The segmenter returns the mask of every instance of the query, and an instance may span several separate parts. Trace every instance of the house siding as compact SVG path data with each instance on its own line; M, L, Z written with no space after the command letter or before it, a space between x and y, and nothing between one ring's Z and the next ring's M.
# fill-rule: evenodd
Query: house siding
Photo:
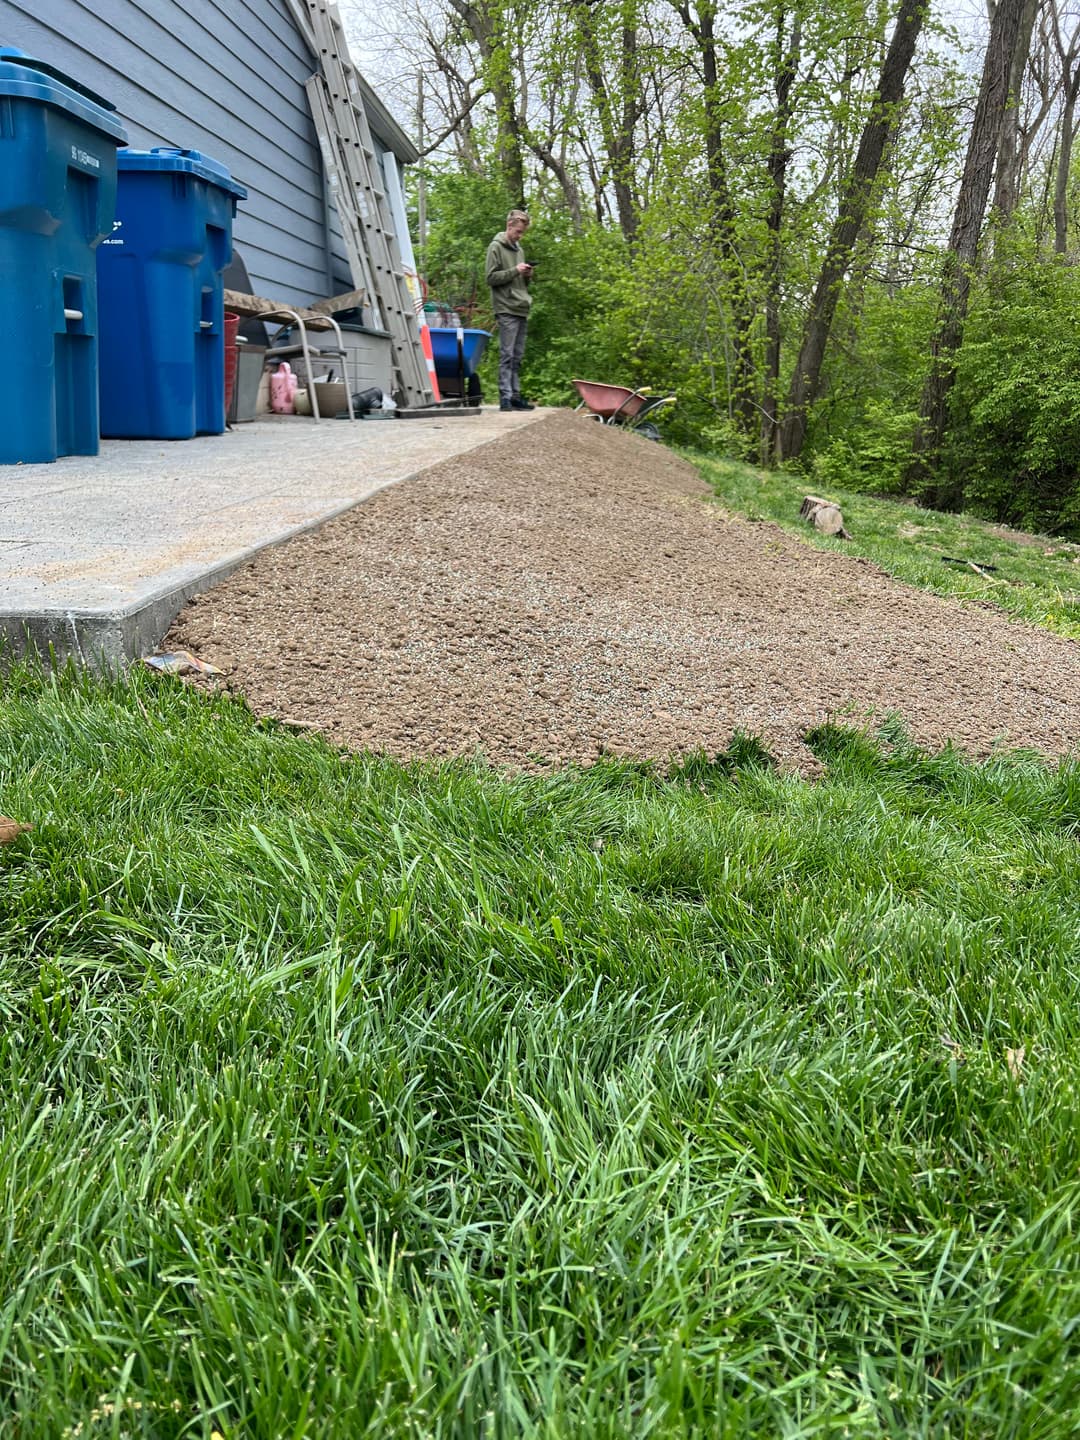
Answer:
M0 0L0 44L13 45L67 72L114 104L129 130L130 144L138 149L160 145L197 149L225 164L235 179L249 189L234 221L234 243L246 264L253 291L296 304L352 288L334 208L326 203L322 162L304 87L314 63L282 0L73 0Z

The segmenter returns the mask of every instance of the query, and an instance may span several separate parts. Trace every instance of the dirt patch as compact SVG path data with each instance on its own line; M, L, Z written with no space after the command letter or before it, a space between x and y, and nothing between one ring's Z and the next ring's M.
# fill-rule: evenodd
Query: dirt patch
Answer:
M594 760L602 752L664 760L679 752L724 750L737 729L757 734L787 766L812 774L817 766L800 737L828 717L856 724L897 710L918 742L935 748L952 739L976 756L1001 743L1059 756L1080 745L1080 644L1008 620L997 612L927 595L891 580L869 562L808 547L774 526L731 517L713 502L692 467L654 443L571 414L559 413L396 486L326 525L264 554L182 612L166 641L220 664L257 713L313 724L342 746L371 748L404 758L482 753L496 765Z
M1068 541L1024 532L1002 525L1000 526L987 526L987 533L991 536L1019 546L1041 549L1044 555L1048 557L1068 556L1080 564L1080 546Z

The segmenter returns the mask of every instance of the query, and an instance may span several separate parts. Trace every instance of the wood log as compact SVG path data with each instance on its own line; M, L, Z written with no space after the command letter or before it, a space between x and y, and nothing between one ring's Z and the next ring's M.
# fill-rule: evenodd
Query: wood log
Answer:
M331 315L343 310L347 310L362 306L367 303L367 292L361 289L348 292L323 300L312 301L309 308L314 312Z
M280 313L282 309L292 310L300 316L311 329L329 329L328 312L291 304L285 305L268 298L227 289L224 292L224 308L245 317L255 318L267 312ZM338 297L332 302L335 308L348 308L343 305L339 306L338 301L346 297ZM287 323L287 317L282 317L281 323Z
M804 519L822 534L850 539L850 535L844 526L841 510L834 503L820 497L808 495L803 498L799 516Z

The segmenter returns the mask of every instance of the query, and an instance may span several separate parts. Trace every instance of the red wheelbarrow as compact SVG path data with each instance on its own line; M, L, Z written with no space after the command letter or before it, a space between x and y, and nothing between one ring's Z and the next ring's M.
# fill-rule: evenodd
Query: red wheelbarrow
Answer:
M615 424L639 431L649 438L659 439L659 432L647 417L662 407L676 403L675 395L660 396L651 394L648 390L635 390L621 386L575 379L572 382L580 397L578 410L585 409L594 418L605 424Z

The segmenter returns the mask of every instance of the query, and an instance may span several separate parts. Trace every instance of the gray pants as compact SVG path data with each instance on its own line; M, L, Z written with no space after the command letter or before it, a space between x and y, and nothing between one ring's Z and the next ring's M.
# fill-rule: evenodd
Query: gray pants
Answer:
M510 401L520 396L519 370L524 353L528 321L526 316L499 314L497 318L499 332L500 354L498 378L500 401Z

